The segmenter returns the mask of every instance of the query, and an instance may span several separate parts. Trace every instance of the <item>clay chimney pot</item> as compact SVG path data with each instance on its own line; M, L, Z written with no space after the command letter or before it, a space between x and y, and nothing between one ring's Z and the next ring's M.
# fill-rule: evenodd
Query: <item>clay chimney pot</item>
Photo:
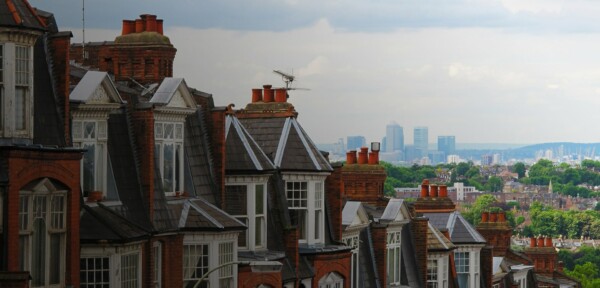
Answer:
M145 27L144 26L144 21L141 19L136 19L135 22L135 33L139 33L143 32Z
M368 164L368 148L366 147L361 147L361 149L359 153L358 154L358 164Z
M549 236L545 238L546 240L545 247L553 247L552 237Z
M156 21L156 15L146 15L145 23L146 25L145 31L150 32L156 32L157 28Z
M505 212L499 212L498 215L498 222L503 223L507 222L506 221L506 216Z
M432 184L431 186L430 184L429 196L433 198L437 198L438 196L438 186L434 184Z
M481 217L481 222L484 223L488 222L489 216L489 212L482 212Z
M352 150L347 152L347 158L346 160L347 164L356 164L356 151L354 150Z
M275 102L279 102L282 103L287 102L287 90L284 88L280 88L275 90Z
M497 212L490 212L489 215L490 213L489 218L489 222L495 223L496 221L497 223Z
M544 242L544 237L542 236L538 238L537 241L537 246L540 247L545 247Z
M252 103L253 103L257 102L262 101L262 89L252 89Z
M447 190L447 186L445 185L439 185L439 197L442 198L447 198L448 194Z
M161 19L157 19L157 27L156 32L162 35L163 35L163 20Z
M421 198L423 198L428 197L428 193L429 187L428 185L424 180L421 186Z
M375 151L371 151L369 154L368 164L371 165L377 165L379 162L379 158L378 156L379 152Z
M123 20L122 31L122 35L127 35L134 32L135 30L135 21L129 20Z
M537 239L534 237L530 237L530 248L535 248L537 245Z
M263 102L267 103L275 101L274 100L274 91L271 89L272 85L263 85L264 92L263 97Z

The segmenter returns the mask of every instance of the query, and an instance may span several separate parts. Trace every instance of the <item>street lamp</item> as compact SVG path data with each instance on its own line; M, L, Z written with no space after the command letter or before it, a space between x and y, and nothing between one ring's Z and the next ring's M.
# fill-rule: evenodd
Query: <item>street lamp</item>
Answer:
M204 280L213 272L222 268L232 265L237 265L241 264L246 265L250 265L252 272L262 273L277 272L281 271L282 267L281 263L277 261L234 261L232 262L225 263L211 269L204 274L196 283L192 288L197 288L200 284Z

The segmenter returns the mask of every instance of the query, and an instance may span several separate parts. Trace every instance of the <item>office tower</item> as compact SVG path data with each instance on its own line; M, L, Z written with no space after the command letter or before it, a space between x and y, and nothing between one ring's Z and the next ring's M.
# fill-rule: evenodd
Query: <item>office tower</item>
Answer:
M493 155L489 154L486 154L481 156L481 165L484 166L489 166L493 164Z
M438 136L437 146L437 150L443 152L446 156L455 154L455 136Z
M361 148L362 147L366 146L366 140L364 136L347 136L347 150L357 150Z
M422 127L415 127L414 130L414 146L418 154L419 153L420 153L420 157L425 156L427 155L428 147L428 128L426 127L420 126Z
M394 121L386 126L386 152L400 151L404 150L404 141L403 128Z

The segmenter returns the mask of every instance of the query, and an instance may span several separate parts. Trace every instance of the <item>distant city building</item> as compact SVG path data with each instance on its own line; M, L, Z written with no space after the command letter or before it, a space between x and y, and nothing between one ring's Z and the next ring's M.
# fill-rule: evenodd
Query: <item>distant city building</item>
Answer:
M418 153L414 145L406 145L404 151L404 157L405 161L410 162L416 159L420 158L420 150Z
M386 126L386 152L401 151L404 149L404 142L403 127L394 122L392 122Z
M449 155L445 157L447 158L446 159L447 163L451 163L456 164L462 162L462 161L459 155Z
M386 151L387 151L387 146L386 141L387 143L386 137L384 136L381 141L380 144L381 142L380 152L382 152L382 153Z
M347 150L356 150L361 148L362 147L366 146L366 140L364 136L347 136Z
M489 154L486 154L481 156L481 165L484 166L489 166L493 164L493 155Z
M501 155L499 154L493 154L492 157L492 165L495 165L500 163L501 161Z
M421 153L419 156L420 157L427 155L428 147L428 128L423 126L419 126L421 127L415 127L414 130L414 145L415 149Z
M431 164L434 165L441 163L445 163L446 157L445 158L445 153L442 151L429 151L428 156L428 157L431 161Z
M455 136L438 136L437 146L438 151L444 152L445 155L451 155L455 154Z

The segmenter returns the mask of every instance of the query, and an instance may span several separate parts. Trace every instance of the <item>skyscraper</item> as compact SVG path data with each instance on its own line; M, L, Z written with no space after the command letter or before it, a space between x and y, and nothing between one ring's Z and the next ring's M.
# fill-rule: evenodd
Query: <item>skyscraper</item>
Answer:
M438 136L437 146L437 150L443 152L444 152L445 156L451 155L455 154L455 136Z
M428 127L421 126L419 127L415 127L414 130L414 145L416 150L417 150L420 155L420 157L426 156L427 155L428 147Z
M403 127L394 122L392 122L386 126L386 152L402 151L404 148L404 142Z

